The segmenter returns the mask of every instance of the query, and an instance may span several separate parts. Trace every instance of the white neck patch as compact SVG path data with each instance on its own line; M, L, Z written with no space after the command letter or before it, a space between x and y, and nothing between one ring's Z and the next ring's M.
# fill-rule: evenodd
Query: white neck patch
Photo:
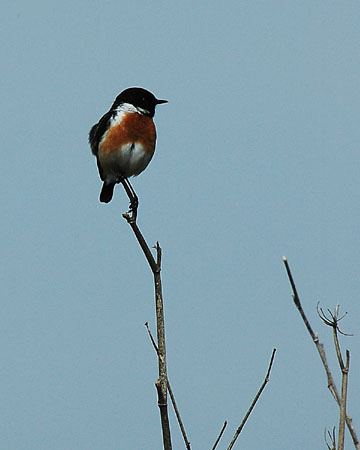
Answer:
M122 103L116 108L117 113L124 112L136 113L148 115L149 113L149 111L139 107L135 107L135 106L129 103Z
M145 110L141 108L138 108L133 105L129 103L123 103L117 107L115 111L115 115L111 118L110 125L114 126L120 123L126 113L131 113L146 114L144 115L150 114Z

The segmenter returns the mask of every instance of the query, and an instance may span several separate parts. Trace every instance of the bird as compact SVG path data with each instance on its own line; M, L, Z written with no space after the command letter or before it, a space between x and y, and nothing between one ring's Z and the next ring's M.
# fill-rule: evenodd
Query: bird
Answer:
M91 129L89 133L89 141L92 152L96 158L99 174L103 184L100 195L100 202L108 203L112 200L115 184L122 183L130 199L130 210L136 212L138 201L137 196L127 178L138 175L146 169L154 154L156 142L156 128L153 120L156 105L167 103L167 100L159 100L149 91L140 87L130 87L121 92L116 98L111 107Z

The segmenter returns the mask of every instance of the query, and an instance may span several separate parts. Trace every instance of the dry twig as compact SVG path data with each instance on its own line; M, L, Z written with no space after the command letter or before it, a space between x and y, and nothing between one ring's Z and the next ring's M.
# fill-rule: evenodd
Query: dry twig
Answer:
M343 450L344 446L345 425L346 415L347 386L350 360L350 354L348 350L346 350L346 365L344 365L337 332L345 336L351 336L341 331L338 324L347 314L347 313L340 317L339 316L339 305L336 305L333 313L330 309L327 310L330 317L325 314L321 307L319 312L318 302L317 311L319 316L326 325L332 327L334 343L339 364L342 374L342 388L340 406L339 434L338 439L338 450Z
M328 450L336 450L336 441L335 432L335 428L334 426L331 434L329 430L326 434L326 430L325 428L324 435L325 443L326 443ZM328 444L327 439L328 435L329 437L329 438L331 446Z
M224 432L227 425L227 421L225 420L221 430L220 431L220 432L212 448L212 450L216 450L215 449L221 438Z
M273 349L272 355L270 361L265 379L255 397L242 422L239 427L236 431L234 436L227 450L231 450L234 445L236 440L241 432L256 403L269 380L270 374L270 373L275 355L276 349Z
M346 413L347 391L348 375L349 371L350 357L350 352L346 349L346 365L342 369L342 389L340 409L339 429L338 444L338 450L343 450L344 448L345 422L346 420Z
M341 420L341 415L346 423L356 449L360 450L360 445L352 421L351 417L347 416L345 410L346 400L346 390L343 394L343 389L346 389L347 383L345 387L343 383L347 382L347 372L345 381L343 375L342 398L339 394L328 365L323 344L319 340L318 335L314 333L302 307L288 262L286 257L282 257L293 292L293 300L316 347L321 358L327 377L329 390L340 407L340 422ZM333 327L335 346L339 361L340 366L344 367L341 356L340 349L337 337L337 330L342 334L346 334L339 330L338 323L344 316L340 318L338 316L338 306L335 310L334 315L329 309L328 312L330 313L331 319L327 318L322 309L320 308L321 315L317 306L318 314L326 324ZM339 439L340 437L340 429L339 431ZM342 405L343 401L345 404ZM346 370L346 365L344 369Z

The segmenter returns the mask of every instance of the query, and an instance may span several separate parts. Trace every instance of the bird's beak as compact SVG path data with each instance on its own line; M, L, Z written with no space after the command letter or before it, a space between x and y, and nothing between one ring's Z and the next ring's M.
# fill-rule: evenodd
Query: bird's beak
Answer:
M169 102L166 100L162 100L156 99L156 104L163 104Z

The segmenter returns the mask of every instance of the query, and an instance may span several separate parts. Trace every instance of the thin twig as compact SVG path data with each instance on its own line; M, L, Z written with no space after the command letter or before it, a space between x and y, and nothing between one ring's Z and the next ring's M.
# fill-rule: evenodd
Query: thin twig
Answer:
M180 414L179 410L177 406L173 392L169 382L169 380L167 380L167 386L169 394L174 410L183 438L185 445L185 446L187 450L191 450L190 442L188 440L186 433Z
M324 439L327 446L328 450L336 450L336 441L335 432L335 428L334 426L331 434L328 430L326 434L326 430L325 428L324 435ZM327 441L327 433L330 439L331 447L330 446Z
M136 223L132 221L132 217L127 213L123 213L123 216L127 221L131 227L146 258L153 273L153 274L157 271L159 270L159 266L157 265L151 252L145 240Z
M338 450L343 450L344 448L345 421L346 417L347 388L348 378L350 359L350 352L346 349L346 365L342 367L342 391L340 409L339 431L338 442Z
M212 448L212 450L216 450L215 449L221 438L224 432L227 425L227 421L225 420L221 430Z
M159 352L158 354L158 348L152 335L151 331L149 327L148 322L144 322L146 323L144 324L146 328L150 339L155 350L158 356Z
M318 335L314 333L306 316L302 308L298 294L296 288L289 265L286 257L283 257L283 260L287 273L292 288L293 294L293 299L296 306L299 311L301 316L318 351L320 357L322 361L326 373L328 384L328 388L339 406L341 402L340 396L328 365L323 344L319 340ZM346 416L346 423L356 449L360 450L360 446L352 421L351 417Z
M191 450L190 442L188 440L184 426L181 417L180 413L178 409L174 395L170 385L169 379L167 379L167 387L170 397L175 413L184 441L187 450ZM145 324L149 336L153 346L157 354L159 354L158 348L152 335L151 331L149 327L148 322L145 323Z
M296 306L314 342L318 339L317 338L314 333L306 316L302 308L300 301L295 284L286 257L283 257L283 259L289 280L292 287L293 293L293 299Z
M336 352L340 368L343 373L345 368L341 352L340 345L337 333L337 328L335 327L333 327L333 336Z
M242 422L239 427L236 431L234 436L227 450L231 450L235 442L242 430L256 403L269 380L270 373L275 355L276 349L273 349L272 355L270 361L265 379L255 397Z

